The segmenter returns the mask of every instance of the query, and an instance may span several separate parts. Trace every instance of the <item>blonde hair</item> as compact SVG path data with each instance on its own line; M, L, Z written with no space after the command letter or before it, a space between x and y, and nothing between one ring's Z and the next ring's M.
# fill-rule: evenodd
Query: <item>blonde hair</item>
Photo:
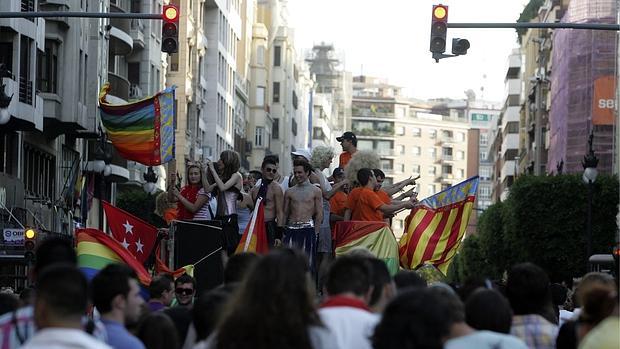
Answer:
M161 217L164 217L165 212L167 209L175 207L175 205L168 200L168 193L166 192L162 192L156 196L155 203L155 209L154 213Z
M331 160L335 157L335 153L333 147L322 146L318 146L313 149L311 156L311 160L310 162L313 168L320 168L327 160Z
M357 180L357 174L360 169L365 168L373 169L380 168L380 157L376 152L368 150L359 150L355 152L345 168L345 179L346 177L353 186L351 187L360 186Z

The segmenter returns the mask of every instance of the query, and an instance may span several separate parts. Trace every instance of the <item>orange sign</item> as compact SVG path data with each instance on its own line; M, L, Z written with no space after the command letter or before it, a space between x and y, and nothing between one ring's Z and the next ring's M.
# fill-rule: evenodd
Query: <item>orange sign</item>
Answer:
M617 101L616 100L616 77L610 75L601 77L595 80L594 85L592 123L595 125L613 125L614 121L614 113Z

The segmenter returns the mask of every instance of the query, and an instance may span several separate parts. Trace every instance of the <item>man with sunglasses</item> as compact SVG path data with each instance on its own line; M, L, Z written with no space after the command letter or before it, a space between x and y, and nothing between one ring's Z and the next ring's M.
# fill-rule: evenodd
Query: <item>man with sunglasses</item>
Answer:
M262 175L261 183L253 188L251 194L255 204L259 198L262 198L262 206L264 210L265 230L270 248L280 246L284 228L284 218L283 203L284 195L282 190L275 178L278 171L278 165L272 157L264 157L261 167Z
M177 306L191 307L193 303L194 293L195 295L196 282L194 278L186 274L184 274L175 280L175 290L176 300Z

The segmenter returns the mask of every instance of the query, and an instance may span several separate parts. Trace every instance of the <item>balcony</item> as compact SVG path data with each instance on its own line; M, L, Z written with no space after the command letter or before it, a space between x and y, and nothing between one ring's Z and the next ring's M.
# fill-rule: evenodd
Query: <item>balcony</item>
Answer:
M129 94L129 99L132 100L139 100L144 98L144 94L139 84L132 84L130 85Z
M394 149L374 149L375 152L380 156L387 156L391 157L396 156L395 153Z
M110 95L117 97L125 101L129 100L129 96L130 84L126 78L111 72L108 73L108 78L110 85L111 89L110 91Z
M133 41L133 49L137 48L144 49L145 45L144 36L144 31L145 27L144 23L142 19L131 19L130 30L130 36Z
M32 81L20 76L19 79L19 101L26 104L31 105L33 104L33 83Z
M5 78L3 82L5 86L5 92L7 96L14 96L8 108L8 112L12 117L8 124L1 126L6 129L30 131L35 130L43 131L43 100L39 95L33 94L32 82L25 79L20 79L17 81ZM30 103L23 102L30 101Z
M377 128L371 129L367 128L361 129L353 127L353 132L359 137L377 136L380 137L394 137L395 135L394 128L392 127Z
M352 107L352 117L374 117L393 118L395 117L393 112L386 110L384 111L380 109L374 110L366 108L362 108Z
M111 26L109 32L110 41L109 42L109 46L110 54L114 55L123 56L128 55L132 51L134 43L132 37L128 34L129 30L124 31L115 26Z

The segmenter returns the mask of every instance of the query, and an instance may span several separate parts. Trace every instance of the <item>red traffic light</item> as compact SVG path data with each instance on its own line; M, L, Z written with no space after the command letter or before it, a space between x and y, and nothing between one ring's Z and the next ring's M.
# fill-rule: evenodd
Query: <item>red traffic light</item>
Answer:
M178 21L179 16L179 12L177 7L173 5L164 5L163 8L162 20L169 22L174 22Z
M447 29L448 11L448 7L444 5L438 4L440 5L433 5L432 12L431 30L430 45L430 51L434 54L440 54L445 52L446 46Z

